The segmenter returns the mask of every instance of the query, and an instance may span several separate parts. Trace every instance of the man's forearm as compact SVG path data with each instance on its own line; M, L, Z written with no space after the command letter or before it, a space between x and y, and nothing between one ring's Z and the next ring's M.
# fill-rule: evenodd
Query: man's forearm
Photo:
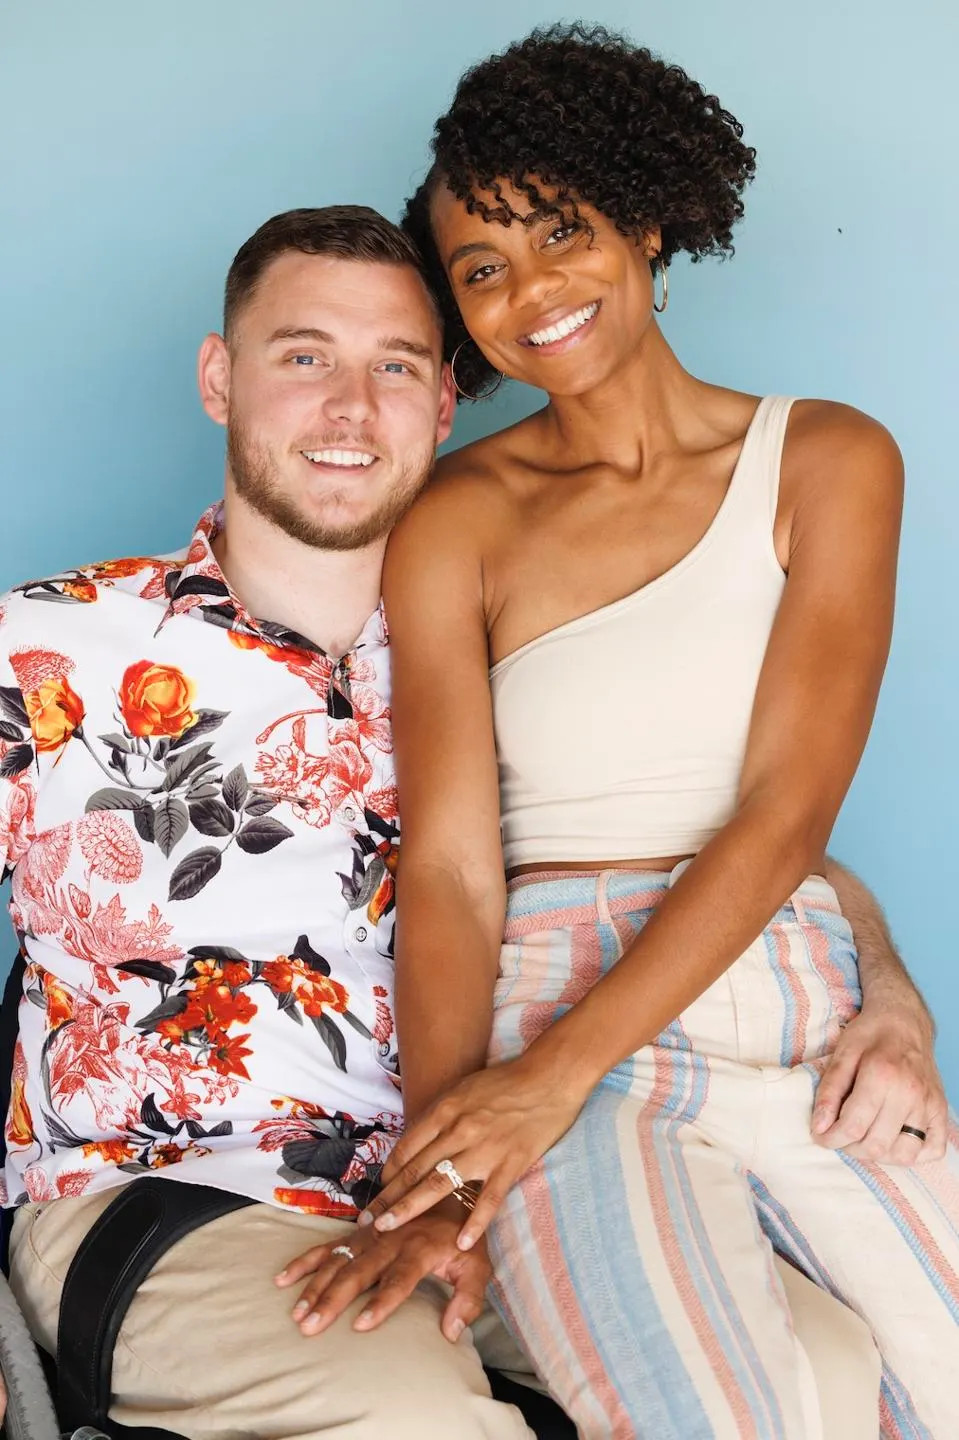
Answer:
M917 1007L925 1015L931 1028L934 1024L923 999L907 971L893 941L884 913L876 897L854 873L831 857L827 857L826 877L837 893L842 911L851 925L859 956L859 966L864 1004L876 1002Z

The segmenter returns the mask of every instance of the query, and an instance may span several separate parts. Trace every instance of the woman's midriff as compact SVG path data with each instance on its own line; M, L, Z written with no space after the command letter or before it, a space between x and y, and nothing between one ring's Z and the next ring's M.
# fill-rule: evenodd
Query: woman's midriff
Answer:
M610 870L637 871L670 871L685 860L692 858L689 854L663 858L621 859L599 861L537 862L511 867L506 874L507 881L521 876L532 875L543 872L551 873L573 871L581 873L585 871L600 872Z

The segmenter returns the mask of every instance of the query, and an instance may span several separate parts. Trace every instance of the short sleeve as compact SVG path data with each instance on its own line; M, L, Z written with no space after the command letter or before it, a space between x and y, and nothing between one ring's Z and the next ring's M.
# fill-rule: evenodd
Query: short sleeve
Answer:
M9 596L0 599L0 863L5 878L25 854L35 836L35 811L37 791L36 751L26 701L11 660L11 627L8 620Z

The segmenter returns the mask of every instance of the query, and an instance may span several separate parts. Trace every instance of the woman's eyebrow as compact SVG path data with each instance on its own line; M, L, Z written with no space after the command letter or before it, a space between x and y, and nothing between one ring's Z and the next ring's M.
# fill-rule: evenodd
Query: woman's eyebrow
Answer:
M457 247L449 258L447 263L450 268L460 260L474 254L487 252L492 248L487 242L470 242Z

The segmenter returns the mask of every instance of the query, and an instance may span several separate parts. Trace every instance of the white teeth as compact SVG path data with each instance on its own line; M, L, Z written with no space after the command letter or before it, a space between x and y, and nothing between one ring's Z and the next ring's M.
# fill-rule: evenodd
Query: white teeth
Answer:
M599 308L599 303L595 302L565 317L554 325L540 331L532 333L526 337L529 343L539 346L555 342L567 336L587 323L597 312Z
M314 463L320 463L345 467L367 467L377 458L368 452L334 449L328 449L311 452L302 452L306 458Z

